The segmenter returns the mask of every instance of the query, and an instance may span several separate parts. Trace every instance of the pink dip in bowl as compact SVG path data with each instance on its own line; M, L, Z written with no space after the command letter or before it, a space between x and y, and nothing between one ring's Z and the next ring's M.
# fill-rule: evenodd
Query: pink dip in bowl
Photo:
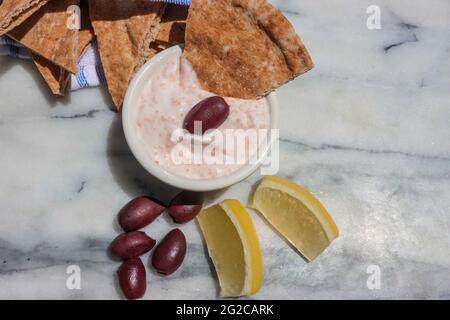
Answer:
M204 162L200 163L174 163L172 153L178 142L172 136L174 131L181 128L185 117L192 107L202 100L215 95L202 89L197 79L195 72L188 61L179 56L172 56L162 63L155 71L144 87L138 98L137 112L135 113L136 135L145 152L151 159L165 170L176 175L192 179L203 179L223 177L232 174L246 164L241 162L208 164ZM245 100L230 98L225 98L230 107L230 114L226 121L217 129L225 135L226 129L264 129L269 130L271 125L270 108L268 100L264 98L259 100ZM226 144L215 145L217 154L229 154ZM259 145L247 144L248 155L256 154ZM188 151L192 153L191 147Z

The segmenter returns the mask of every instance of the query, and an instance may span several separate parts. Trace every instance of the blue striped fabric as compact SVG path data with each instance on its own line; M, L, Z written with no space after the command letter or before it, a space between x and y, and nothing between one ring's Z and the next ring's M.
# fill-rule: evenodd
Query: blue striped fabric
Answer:
M10 38L9 38L5 36L0 36L0 55L8 55L13 57L22 58L29 58L28 50Z
M106 82L103 73L103 71L98 54L98 52L95 41L94 43L86 49L86 50L78 63L78 72L76 75L72 75L70 84L72 92L84 88L90 87L94 87Z

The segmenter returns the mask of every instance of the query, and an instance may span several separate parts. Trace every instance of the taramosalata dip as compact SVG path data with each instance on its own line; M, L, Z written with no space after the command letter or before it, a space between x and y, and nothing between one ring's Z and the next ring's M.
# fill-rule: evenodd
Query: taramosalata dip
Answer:
M178 160L174 161L174 148L180 145L180 138L174 138L174 132L180 132L183 125L183 121L189 111L198 103L204 99L214 95L209 92L203 90L198 82L195 72L188 61L183 58L176 56L168 59L157 68L139 96L137 112L135 114L137 136L150 158L168 172L184 177L195 179L213 178L226 176L236 171L246 164L239 161L212 163L189 161L189 159L194 159L194 150L190 146L183 149L186 160L181 163ZM245 100L230 98L224 98L230 107L230 112L226 121L217 129L219 133L225 135L237 129L247 130L249 129L262 131L270 129L270 113L268 100L264 98L257 100ZM215 155L223 154L232 157L226 143L217 143L213 141ZM254 155L258 148L258 144L246 143L248 155ZM186 139L181 143L185 145L192 140Z

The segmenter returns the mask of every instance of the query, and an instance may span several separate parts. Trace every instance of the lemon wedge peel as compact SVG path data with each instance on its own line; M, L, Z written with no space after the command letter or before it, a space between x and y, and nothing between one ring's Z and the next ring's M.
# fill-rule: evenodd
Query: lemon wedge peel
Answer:
M238 200L230 199L223 201L221 206L227 213L230 218L234 223L239 233L242 237L246 237L246 241L243 242L246 262L248 275L248 279L252 279L252 281L248 282L249 286L245 290L251 295L256 294L260 289L262 285L263 275L263 261L260 246L259 239L252 220L249 214L243 206Z
M259 184L249 201L249 207L254 209L260 212L270 224L288 240L307 260L312 261L335 239L339 236L339 231L336 224L331 216L319 200L306 189L291 181L285 178L274 176L265 176ZM291 236L287 235L274 217L269 214L262 208L260 206L257 199L258 192L262 192L264 190L270 190L283 193L296 200L306 207L309 212L317 221L326 236L328 244L321 250L309 254L302 244L301 235ZM279 214L284 214L281 211ZM290 228L294 228L292 225Z
M252 220L248 213L238 200L228 199L219 204L203 210L197 217L200 227L208 248L208 252L213 262L218 276L221 289L220 295L223 297L235 297L247 295L252 295L258 292L262 285L263 273L263 265L259 242ZM222 229L227 229L231 233L229 223L234 227L235 235L228 234L228 239L221 233ZM239 246L233 247L234 243L228 243L228 248L223 247L227 242L240 241ZM236 251L234 253L227 252L227 248ZM244 261L228 261L231 259L241 259ZM242 271L243 275L235 274ZM243 265L242 269L240 270L241 263ZM239 251L242 250L242 255ZM226 217L227 220L222 219Z

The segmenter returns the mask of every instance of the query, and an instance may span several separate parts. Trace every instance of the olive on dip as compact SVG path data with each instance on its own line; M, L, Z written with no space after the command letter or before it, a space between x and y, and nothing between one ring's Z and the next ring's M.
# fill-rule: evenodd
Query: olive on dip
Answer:
M192 108L188 113L185 118L183 122L183 128L192 134L196 134L201 133L202 135L207 131L211 129L215 129L225 122L229 115L230 109L228 104L224 98L217 96L213 96L208 98L201 101ZM201 123L201 132L195 132L195 125L196 121Z

